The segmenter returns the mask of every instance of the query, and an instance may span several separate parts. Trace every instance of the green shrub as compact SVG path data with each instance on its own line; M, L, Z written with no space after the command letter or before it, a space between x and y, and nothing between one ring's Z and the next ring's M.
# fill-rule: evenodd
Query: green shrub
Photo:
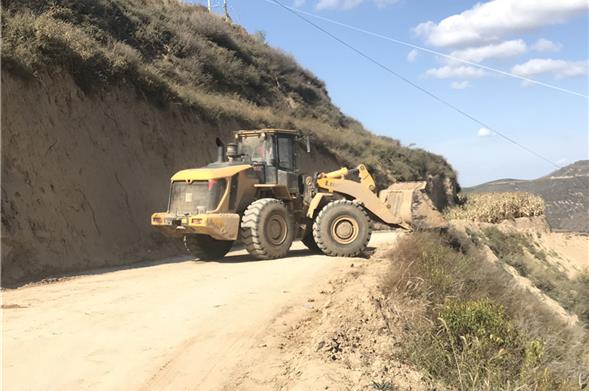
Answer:
M588 336L586 331L568 327L530 293L515 287L509 276L499 265L489 262L467 235L463 236L455 232L435 233L420 232L404 237L388 256L392 262L381 286L385 295L406 302L406 308L414 308L413 312L405 313L404 323L405 341L400 356L423 370L434 383L441 381L449 386L465 390L574 390L577 377L584 374L589 361ZM507 241L505 248L515 251L516 245ZM477 235L481 241L486 239Z
M443 305L439 313L439 317L432 330L420 341L419 348L412 351L413 359L437 379L444 379L448 384L456 383L463 389L496 389L524 376L526 372L540 363L544 353L544 344L540 341L528 341L509 320L503 307L486 299L474 301L449 301Z

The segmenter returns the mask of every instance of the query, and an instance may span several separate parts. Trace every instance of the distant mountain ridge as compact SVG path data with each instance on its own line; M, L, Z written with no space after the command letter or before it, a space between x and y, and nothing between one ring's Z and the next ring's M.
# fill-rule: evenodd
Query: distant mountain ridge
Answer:
M547 219L552 229L556 230L580 232L589 232L589 160L581 160L534 180L502 179L463 189L466 192L493 192L516 191L525 191L540 195L544 198L546 205L546 213Z

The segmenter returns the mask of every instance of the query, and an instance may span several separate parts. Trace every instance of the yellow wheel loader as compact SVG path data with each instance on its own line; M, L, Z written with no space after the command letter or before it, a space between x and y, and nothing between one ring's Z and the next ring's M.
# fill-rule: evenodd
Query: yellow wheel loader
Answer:
M223 258L237 240L241 241L250 254L263 260L286 256L295 238L300 238L308 248L328 255L350 257L357 256L364 252L370 239L373 221L411 230L411 209L414 190L423 189L425 183L419 182L396 189L392 187L377 194L374 180L363 164L351 169L343 168L336 171L305 176L300 173L298 163L301 158L303 135L299 131L279 129L262 129L258 130L240 130L235 133L235 141L226 145L217 140L218 160L202 168L182 170L172 176L167 212L153 213L150 223L169 236L181 238L190 254L199 259L214 260ZM306 138L306 150L310 151L309 139Z

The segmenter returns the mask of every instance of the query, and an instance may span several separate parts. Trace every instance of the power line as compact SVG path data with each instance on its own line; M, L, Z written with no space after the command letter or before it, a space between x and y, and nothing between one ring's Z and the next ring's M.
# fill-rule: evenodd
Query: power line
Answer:
M506 76L518 79L530 83L569 94L582 97L588 99L589 95L557 86L552 84L543 82L503 70L467 60L414 44L367 30L315 14L281 4L277 4L274 0L265 0L266 2L283 7L294 13L302 14L330 23L385 40L431 54L433 54L447 59L460 62L472 66Z
M441 103L457 112L463 116L488 129L505 140L517 146L552 165L557 168L562 168L558 164L537 152L523 145L504 134L494 129L487 124L464 111L458 107L417 84L405 77L343 40L303 16L296 11L284 5L277 0L265 0L281 7L315 28L322 32L367 60L424 93Z

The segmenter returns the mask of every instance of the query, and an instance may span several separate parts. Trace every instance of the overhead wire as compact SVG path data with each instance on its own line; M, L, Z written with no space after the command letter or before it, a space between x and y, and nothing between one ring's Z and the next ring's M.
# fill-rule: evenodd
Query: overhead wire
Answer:
M565 93L589 99L589 95L555 85L530 78L510 72L468 60L455 56L414 44L388 36L367 30L309 12L292 7L287 6L283 4L283 6L294 12L305 15L358 32L385 40L414 49L465 64L502 75L510 77ZM277 4L272 0L264 0L272 4Z
M331 38L354 52L368 61L429 96L435 100L485 128L507 141L548 163L556 168L561 168L561 166L541 154L526 146L497 130L451 103L414 82L402 75L345 41L333 34L327 30L306 18L295 10L283 4L277 0L263 0L267 2L273 3L291 13L316 29L327 35Z

